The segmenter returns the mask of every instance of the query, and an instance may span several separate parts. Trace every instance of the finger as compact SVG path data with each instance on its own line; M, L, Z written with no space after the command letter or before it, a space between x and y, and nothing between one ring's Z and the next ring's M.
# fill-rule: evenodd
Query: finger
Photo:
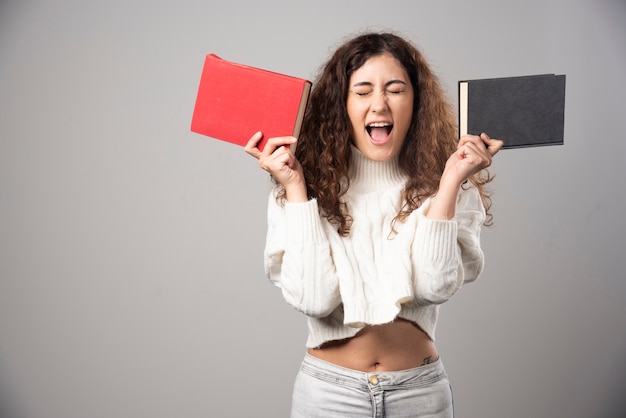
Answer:
M485 133L481 133L479 136L485 147L491 156L494 156L502 147L504 143L500 140L496 139L492 139L489 135Z
M463 153L464 157L469 159L469 161L476 162L487 161L491 160L491 155L487 151L484 145L471 142L465 144L462 148Z
M503 147L504 143L502 140L492 139L491 138L488 142L487 149L489 153L493 156Z
M481 135L465 135L460 138L458 145L458 149L459 148L468 143L473 143L478 144L482 142L483 141L481 137Z
M259 167L273 175L279 182L289 176L293 169L296 163L295 156L284 146L282 146L269 156L262 156L259 160Z
M484 133L479 134L478 137L481 143L485 150L488 150L489 144L491 139L490 139L489 135L483 132Z
M478 144L474 142L467 142L460 150L461 154L460 155L463 160L470 165L476 166L480 169L486 168L491 165L492 161L492 155L488 151L488 150L482 142Z
M295 144L298 140L294 137L287 136L285 137L275 137L268 139L268 140L263 149L262 154L269 155L273 153L278 149L285 147L286 149L290 149L290 145Z
M261 155L261 151L258 148L258 144L263 136L262 132L258 131L251 137L244 147L245 152L254 157L258 159Z
M491 156L488 150L489 142L489 138L486 134L482 133L481 135L475 136L470 136L464 140L462 146L470 147L473 151L486 157L490 157Z

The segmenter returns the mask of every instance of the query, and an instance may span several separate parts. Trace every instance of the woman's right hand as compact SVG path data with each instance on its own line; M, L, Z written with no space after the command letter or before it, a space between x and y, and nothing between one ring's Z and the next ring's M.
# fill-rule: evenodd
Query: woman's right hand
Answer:
M250 139L244 148L247 153L256 158L260 167L271 174L275 180L285 188L287 201L292 202L304 202L308 200L302 167L292 151L292 144L294 148L297 141L296 137L275 137L268 139L262 151L258 149L258 145L263 137L262 132L257 132Z

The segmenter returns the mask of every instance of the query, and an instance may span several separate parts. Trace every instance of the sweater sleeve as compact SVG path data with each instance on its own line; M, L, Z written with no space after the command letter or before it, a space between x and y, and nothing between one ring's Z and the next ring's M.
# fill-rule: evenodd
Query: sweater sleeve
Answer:
M315 199L302 203L286 203L282 206L277 203L274 193L271 193L268 204L268 229L264 256L265 272L270 281L280 288L287 303L308 316L315 317L326 317L341 303L338 280L331 254L330 246L323 227Z
M414 274L415 302L420 305L444 303L461 287L464 282L470 282L476 279L483 270L484 262L484 256L480 244L480 234L482 225L485 220L485 211L478 191L474 186L466 190L462 189L457 199L456 214L455 218L451 220L432 220L423 215L424 211L419 211L417 226L411 252Z

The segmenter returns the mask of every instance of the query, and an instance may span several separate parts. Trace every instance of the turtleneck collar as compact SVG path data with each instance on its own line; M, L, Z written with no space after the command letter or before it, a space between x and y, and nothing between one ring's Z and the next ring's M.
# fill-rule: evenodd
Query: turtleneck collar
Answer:
M407 177L402 171L399 166L399 158L398 154L389 160L380 162L371 160L367 158L352 144L351 161L349 174L350 180L350 188L356 191L361 190L365 192L372 192L382 190L400 185L405 185Z

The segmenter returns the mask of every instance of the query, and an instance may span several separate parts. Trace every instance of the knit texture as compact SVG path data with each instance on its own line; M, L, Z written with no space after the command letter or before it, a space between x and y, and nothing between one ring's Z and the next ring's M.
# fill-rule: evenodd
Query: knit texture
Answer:
M433 220L424 216L430 204L429 198L403 222L392 223L401 206L401 194L407 179L399 168L397 158L383 162L369 161L353 146L350 174L350 187L343 198L353 219L349 237L342 237L337 232L337 228L321 216L315 199L302 203L277 203L274 190L268 201L268 230L265 253L265 268L268 278L281 289L284 298L289 304L309 317L307 347L317 347L327 341L352 337L366 325L389 323L398 317L413 321L434 340L439 305L449 299L464 283L476 279L482 271L484 259L479 240L485 213L478 191L473 187L459 191L455 218L451 220Z

